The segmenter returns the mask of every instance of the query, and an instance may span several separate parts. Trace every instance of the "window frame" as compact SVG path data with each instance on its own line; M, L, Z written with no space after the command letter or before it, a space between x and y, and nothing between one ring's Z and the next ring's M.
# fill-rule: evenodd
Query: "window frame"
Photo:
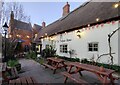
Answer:
M99 42L88 42L88 52L95 52L99 52ZM89 46L91 43L92 46L91 47ZM92 50L90 51L90 47ZM97 46L94 45L97 44ZM98 50L95 50L96 49Z
M59 52L62 53L67 53L68 49L68 44L62 44L60 45L59 46ZM62 47L61 48L61 46L62 46Z

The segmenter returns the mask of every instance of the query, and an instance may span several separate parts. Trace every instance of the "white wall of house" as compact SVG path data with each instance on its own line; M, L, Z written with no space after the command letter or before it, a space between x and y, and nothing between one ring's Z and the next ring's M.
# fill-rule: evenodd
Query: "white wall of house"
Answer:
M119 45L120 41L120 29L118 32L118 62L120 66L120 43ZM120 23L118 25L120 28Z
M76 36L76 30L71 32L60 34L59 34L55 36L53 36L54 38L55 44L55 48L56 46L57 51L56 53L61 56L71 57L69 53L61 53L60 50L60 45L65 44L69 45L68 46L68 50L73 49L71 50L75 50L75 53L71 56L75 58L76 57L81 59L85 58L90 59L94 56L94 59L96 62L97 56L108 53L109 52L108 43L108 34L113 32L111 31L113 31L118 28L118 22L117 20L114 24L110 23L105 23L102 27L100 24L97 28L97 26L94 26L94 28L90 27L90 29L85 30L81 32L81 38L78 38L77 34ZM118 64L118 32L116 32L111 39L111 42L112 52L116 54L113 54L114 58L114 64ZM98 42L98 52L89 52L88 49L88 43L90 43L91 42ZM108 56L104 56L98 61L104 63L109 63L110 61L110 57ZM44 39L42 43L43 49L45 48L45 45L50 43L51 42L47 39ZM120 39L119 40L120 42Z

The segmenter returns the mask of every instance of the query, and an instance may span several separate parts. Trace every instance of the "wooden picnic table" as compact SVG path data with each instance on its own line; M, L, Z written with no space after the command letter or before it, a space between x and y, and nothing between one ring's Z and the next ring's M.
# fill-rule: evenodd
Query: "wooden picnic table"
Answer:
M64 67L66 71L67 69L63 59L52 57L49 58L47 58L47 63L43 63L43 64L47 69L47 67L52 69L53 71L54 69L53 74L55 74L56 70L63 67Z
M84 71L85 70L93 73L96 74L96 75L98 78L104 85L109 83L114 84L114 80L116 79L112 76L112 73L116 72L113 70L104 68L104 71L102 71L101 72L100 67L92 65L84 64L82 64L78 62L72 62L70 63L69 64L69 68L67 72L68 73L71 75L75 73L78 73L79 72L82 77L81 71ZM68 78L68 76L65 76L64 84L66 82ZM73 66L74 67L76 67L76 69L72 71ZM65 75L65 74L66 73L62 74Z
M37 81L32 77L22 77L20 78L19 78L12 80L9 81L9 85L36 85L37 83Z

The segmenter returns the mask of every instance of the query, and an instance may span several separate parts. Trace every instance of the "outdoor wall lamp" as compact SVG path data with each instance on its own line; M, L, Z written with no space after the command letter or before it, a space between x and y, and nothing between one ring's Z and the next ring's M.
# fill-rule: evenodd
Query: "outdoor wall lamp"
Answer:
M80 32L81 33L79 30L76 32L78 37L81 38Z
M30 38L30 36L25 36L28 38Z
M9 28L6 22L5 23L3 26L4 32L5 32L4 41L5 41L4 44L5 42L4 49L4 61L8 60L7 59L6 56L6 41L7 29Z

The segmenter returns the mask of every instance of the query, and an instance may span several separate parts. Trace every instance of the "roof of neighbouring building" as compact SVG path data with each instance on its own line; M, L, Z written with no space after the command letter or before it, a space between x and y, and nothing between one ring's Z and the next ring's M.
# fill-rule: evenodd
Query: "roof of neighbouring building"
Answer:
M35 33L40 31L42 28L42 26L35 24L33 26L33 30Z
M113 6L116 2L92 2L92 0L89 2L87 2L82 5L71 12L67 15L61 18L50 24L40 31L37 38L37 41L40 37L45 36L46 32L49 37L49 35L53 35L53 34L62 32L67 31L73 29L71 30L75 30L77 27L81 28L79 27L85 26L89 24L97 23L102 22L106 20L112 19L113 18L120 17L119 13L118 12L118 8L115 9ZM96 22L96 18L98 18L101 20L98 22Z
M17 29L25 30L32 31L32 27L31 23L28 23L24 22L14 19L14 27Z

